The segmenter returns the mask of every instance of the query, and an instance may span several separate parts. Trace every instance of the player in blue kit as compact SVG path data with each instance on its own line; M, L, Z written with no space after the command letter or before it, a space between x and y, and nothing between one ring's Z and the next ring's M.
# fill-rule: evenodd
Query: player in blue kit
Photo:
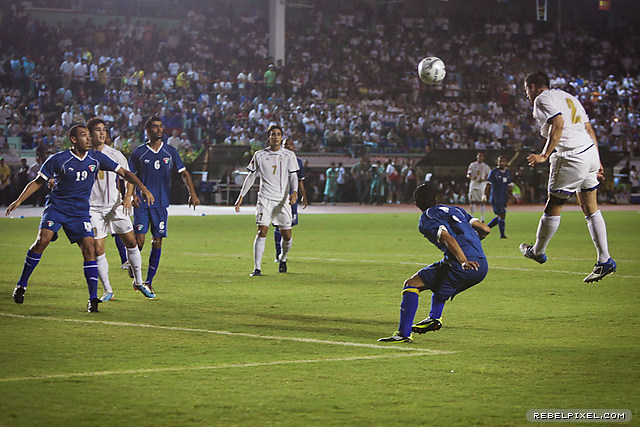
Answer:
M69 131L68 135L73 148L54 154L42 166L37 177L27 185L19 197L7 208L6 215L18 208L25 200L53 178L55 185L47 197L45 207L40 224L37 239L28 251L21 276L13 292L13 300L19 304L23 303L28 280L41 258L42 254L50 242L56 240L58 231L63 228L70 242L80 245L84 260L84 273L89 291L88 312L98 312L99 300L97 296L98 274L94 243L94 236L89 211L89 199L93 185L100 170L113 171L122 177L138 186L141 190L142 197L150 203L154 202L154 197L135 175L123 169L103 153L93 150L89 131L84 125L75 125Z
M134 150L129 160L130 170L137 175L156 197L156 202L153 206L140 200L137 194L134 209L134 230L138 246L142 250L145 243L145 236L150 226L153 238L146 279L144 283L155 295L152 283L158 268L161 254L162 241L167 235L166 227L168 216L167 209L170 203L170 186L172 170L176 170L181 176L189 192L188 204L194 208L201 203L197 196L190 176L177 150L162 141L163 127L160 117L151 117L144 125L149 138L147 142ZM127 191L129 197L133 191L133 186L129 185Z
M498 166L491 171L487 179L488 185L486 192L490 190L490 195L489 199L492 204L493 210L496 215L487 225L491 228L498 224L500 233L500 238L506 239L505 230L505 223L508 197L514 185L512 180L511 173L506 167L507 161L505 156L499 156L497 160Z
M481 282L487 274L488 264L480 240L490 234L490 228L478 219L472 217L463 209L459 207L439 204L435 188L427 184L422 184L414 192L415 205L423 212L419 222L419 232L444 253L444 259L425 267L404 282L398 330L392 336L378 339L382 342L412 342L412 331L420 334L441 329L442 325L441 318L445 302L459 293ZM428 289L432 291L431 307L428 318L412 325L418 307L419 293Z
M298 192L300 196L300 203L302 203L303 209L308 206L308 202L304 185L305 176L303 162L298 157L297 161L299 168L298 173ZM282 250L281 248L282 244L282 234L281 234L278 226L276 225L274 229L274 236L276 255L275 262L280 262L280 257ZM291 206L292 218L292 226L298 225L298 201ZM283 142L283 147L291 151L295 152L294 140L290 138L286 138ZM283 268L279 268L279 272L284 273L286 269L286 264L284 264Z

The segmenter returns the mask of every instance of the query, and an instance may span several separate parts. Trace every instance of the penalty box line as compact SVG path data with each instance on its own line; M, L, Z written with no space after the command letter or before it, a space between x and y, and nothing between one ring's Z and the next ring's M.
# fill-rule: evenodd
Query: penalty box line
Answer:
M66 379L71 378L93 377L97 377L119 375L129 375L168 372L198 371L239 368L266 367L273 366L307 364L329 362L360 361L383 359L392 359L406 357L412 357L429 355L433 355L433 352L425 352L415 351L410 353L367 356L359 356L335 358L308 359L298 360L284 360L264 362L256 362L202 366L169 367L125 370L119 371L108 371L86 372L56 374L37 376L31 376L7 378L0 378L0 383L15 382L33 380Z
M306 343L365 348L375 349L394 350L409 352L418 352L424 355L449 354L457 353L455 351L437 350L430 349L390 346L372 344L314 339L307 338L261 335L237 332L168 326L123 322L79 319L60 318L45 316L34 316L5 313L0 312L0 316L6 317L39 320L76 323L107 325L113 326L145 328L185 332L207 333L211 334L270 340L301 342Z

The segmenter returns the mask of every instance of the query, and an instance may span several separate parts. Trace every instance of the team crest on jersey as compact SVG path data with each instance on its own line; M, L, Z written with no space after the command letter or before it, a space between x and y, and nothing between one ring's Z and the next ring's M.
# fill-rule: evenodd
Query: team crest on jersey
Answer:
M96 170L96 165L89 165L89 169L92 173L93 172Z
M50 227L52 227L54 225L54 221L48 220L47 222L47 226Z
M165 164L169 164L170 160L170 158L169 157L165 157L164 159L163 157L163 161Z
M143 226L142 224L137 224L136 227L137 230L140 231L142 230Z

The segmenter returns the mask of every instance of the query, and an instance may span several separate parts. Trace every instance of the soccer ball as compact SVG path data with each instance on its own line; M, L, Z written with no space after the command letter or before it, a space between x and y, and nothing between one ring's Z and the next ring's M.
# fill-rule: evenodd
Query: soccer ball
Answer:
M439 83L445 78L446 74L446 68L444 62L440 58L434 57L428 57L423 59L422 59L418 65L418 75L421 80L426 84L430 85L434 85Z

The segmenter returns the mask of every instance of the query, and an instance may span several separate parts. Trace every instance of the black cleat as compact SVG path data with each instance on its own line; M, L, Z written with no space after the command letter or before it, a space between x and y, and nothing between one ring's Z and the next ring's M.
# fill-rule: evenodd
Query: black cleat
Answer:
M437 319L433 319L429 317L417 323L412 326L412 332L416 333L421 334L431 331L437 331L441 329L442 325L441 321Z
M12 296L14 300L14 302L18 304L22 304L24 300L24 295L26 291L26 288L18 285L15 286Z
M400 343L404 342L408 343L412 343L413 342L412 335L408 337L401 336L399 331L396 331L392 336L388 337L384 337L377 340L379 342L385 342Z
M260 269L256 269L251 273L250 274L251 277L261 276L261 271Z
M280 261L279 266L279 273L286 273L287 271L287 266L286 261Z
M90 313L95 313L99 312L98 308L98 304L102 302L99 298L88 299L87 310Z

